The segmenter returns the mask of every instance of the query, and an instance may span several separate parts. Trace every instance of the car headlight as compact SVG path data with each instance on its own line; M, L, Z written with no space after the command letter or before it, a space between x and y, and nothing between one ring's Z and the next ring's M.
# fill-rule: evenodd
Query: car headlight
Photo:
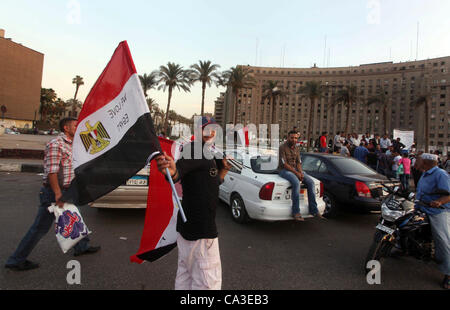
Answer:
M405 215L405 211L397 210L390 210L384 202L381 207L382 215L383 218L388 221L392 222L396 221L399 218Z

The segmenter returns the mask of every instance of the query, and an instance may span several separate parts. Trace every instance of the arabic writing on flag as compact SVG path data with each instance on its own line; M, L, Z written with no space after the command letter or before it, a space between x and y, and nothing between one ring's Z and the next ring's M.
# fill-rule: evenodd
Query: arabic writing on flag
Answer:
M144 167L150 155L160 152L160 147L149 111L127 42L123 40L116 49L111 59L91 90L84 103L78 119L78 123L73 142L73 164L75 172L75 177L70 187L63 196L63 200L71 202L77 205L83 205L93 201L122 185Z

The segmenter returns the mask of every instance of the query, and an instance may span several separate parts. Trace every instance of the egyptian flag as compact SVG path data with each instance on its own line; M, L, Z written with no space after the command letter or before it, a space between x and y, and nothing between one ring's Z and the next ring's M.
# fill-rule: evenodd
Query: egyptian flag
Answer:
M130 257L130 262L141 263L145 260L150 261L155 261L171 251L176 245L177 234L176 229L178 209L176 206L176 201L173 195L171 187L165 178L163 174L158 171L157 166L155 162L151 162L149 181L149 187L145 223L141 239L140 247L137 253ZM181 145L175 142L164 138L159 138L161 149L174 158L175 162L180 156ZM177 194L182 197L181 186L178 182L175 186L177 190Z
M73 164L75 177L61 200L72 202L76 205L83 205L93 201L106 194L123 184L145 166L150 157L159 153L160 147L150 114L127 42L123 40L116 49L111 59L86 98L78 119L78 123L73 142Z

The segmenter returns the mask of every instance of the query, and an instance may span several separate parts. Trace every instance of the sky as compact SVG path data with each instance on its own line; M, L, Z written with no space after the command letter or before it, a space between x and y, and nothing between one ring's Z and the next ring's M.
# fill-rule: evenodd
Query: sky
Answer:
M149 73L170 62L174 62L187 68L201 60L209 60L220 65L223 71L237 65L253 65L271 67L307 68L315 64L319 67L340 67L387 61L401 62L418 59L450 56L450 0L317 0L313 1L291 0L268 1L264 0L174 0L170 1L138 0L119 1L113 0L0 0L0 28L6 30L6 37L44 54L44 65L42 87L54 89L63 100L72 99L76 88L71 79L77 75L83 76L85 84L80 88L77 98L83 101L108 62L119 42L127 40L139 75ZM200 113L201 87L198 83L187 93L174 91L170 108L187 117ZM224 89L212 86L206 90L205 111L214 113L214 101ZM152 90L147 94L165 109L167 104L167 92ZM417 29L420 33L417 46Z

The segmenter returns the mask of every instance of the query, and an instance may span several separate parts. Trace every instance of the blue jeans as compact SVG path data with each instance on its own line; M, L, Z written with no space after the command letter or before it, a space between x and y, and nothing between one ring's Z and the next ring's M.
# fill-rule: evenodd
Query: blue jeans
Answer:
M408 174L403 174L399 176L404 190L409 191L409 183L410 175Z
M300 213L300 181L294 173L283 168L279 173L281 177L289 181L292 187L292 203L293 201L292 210L293 215ZM315 194L314 182L310 176L303 172L304 176L302 181L306 186L307 188L309 213L314 216L318 213L317 204Z
M50 203L55 202L55 196L53 191L49 188L43 187L40 192L40 204L38 208L38 212L34 222L18 246L16 250L9 258L6 264L13 265L24 262L42 237L46 235L51 227L54 227L55 220L55 216L46 209L52 204ZM75 253L80 253L86 250L89 246L89 239L87 236L80 240L74 247Z
M447 209L442 212L438 214L432 215L429 214L428 216L430 220L433 238L435 242L435 257L438 262L438 267L441 272L446 275L450 275L450 210Z

